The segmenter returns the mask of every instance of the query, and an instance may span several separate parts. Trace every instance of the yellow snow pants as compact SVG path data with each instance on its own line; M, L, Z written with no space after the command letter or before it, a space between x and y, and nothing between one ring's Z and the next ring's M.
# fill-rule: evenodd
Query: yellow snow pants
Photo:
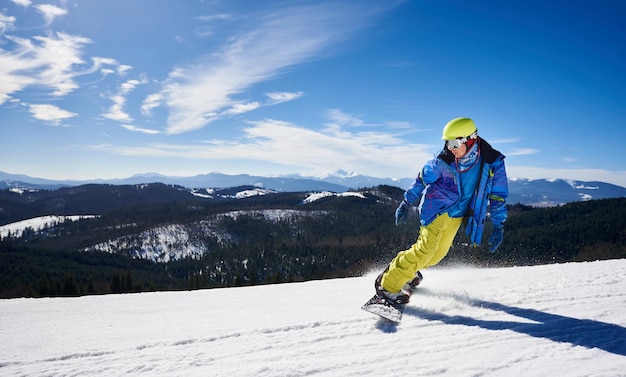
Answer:
M447 213L440 215L428 225L420 227L419 235L417 241L409 249L399 252L395 258L391 261L388 268L382 277L381 284L386 291L394 293L399 292L403 285L414 278L417 271L437 264L446 256L451 246L455 236L462 222L462 218L450 218Z

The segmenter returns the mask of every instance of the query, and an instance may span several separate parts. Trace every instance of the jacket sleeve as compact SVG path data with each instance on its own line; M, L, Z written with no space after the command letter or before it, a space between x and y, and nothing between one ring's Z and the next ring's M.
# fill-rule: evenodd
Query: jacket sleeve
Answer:
M508 214L507 205L506 201L508 197L508 183L504 160L504 156L500 156L492 165L492 172L489 173L493 175L493 183L489 199L491 220L494 225L503 225L507 218Z
M430 184L436 181L440 174L437 168L435 160L432 160L425 164L421 171L419 172L417 177L412 186L405 191L404 196L405 201L412 206L416 201L419 201L425 188Z

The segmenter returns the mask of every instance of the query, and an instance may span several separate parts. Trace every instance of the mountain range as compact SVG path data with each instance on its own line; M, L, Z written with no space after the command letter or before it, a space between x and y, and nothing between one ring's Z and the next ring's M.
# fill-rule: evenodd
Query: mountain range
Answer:
M51 180L32 177L25 175L0 172L0 189L38 189L53 190L63 187L69 187L92 184L128 185L150 183L161 183L189 188L226 188L242 186L252 186L282 192L309 192L326 191L340 193L359 188L386 185L407 189L415 180L411 178L379 178L338 170L331 172L322 174L297 174L281 176L261 176L244 174L232 175L215 172L187 177L169 176L152 173L140 174L125 178L114 179L76 180ZM540 207L560 205L571 202L622 197L626 197L626 188L603 182L556 179L509 179L509 203L518 203Z

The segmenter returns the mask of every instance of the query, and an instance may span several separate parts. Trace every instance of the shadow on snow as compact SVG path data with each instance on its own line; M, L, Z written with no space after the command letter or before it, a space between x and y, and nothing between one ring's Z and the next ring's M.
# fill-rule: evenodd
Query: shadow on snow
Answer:
M464 316L452 316L410 306L405 307L404 314L413 316L431 321L440 321L447 324L474 326L490 330L509 330L539 338L543 338L558 342L566 342L574 345L581 346L591 349L596 348L619 355L626 355L626 328L618 325L593 320L572 318L531 309L520 308L454 294L441 295L422 288L419 295L431 296L454 299L471 306L502 312L536 322L532 323L509 321L500 321L482 320Z

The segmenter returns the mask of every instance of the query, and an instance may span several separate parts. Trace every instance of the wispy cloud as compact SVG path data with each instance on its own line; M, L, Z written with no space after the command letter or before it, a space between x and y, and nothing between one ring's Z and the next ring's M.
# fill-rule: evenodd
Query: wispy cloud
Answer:
M50 4L42 4L40 5L35 5L34 8L38 10L43 16L47 26L53 22L55 18L67 14L67 10Z
M398 129L409 130L412 132L429 132L435 130L432 128L428 129L424 129L416 127L413 123L406 121L390 121L386 123L390 128Z
M489 142L495 145L496 144L505 144L516 143L520 141L520 139L512 138L509 138L505 139L490 139ZM480 131L479 129L479 133L480 135Z
M62 33L52 33L45 36L36 36L31 39L22 38L6 35L6 39L15 45L11 51L0 49L0 105L7 101L13 95L29 87L38 87L49 91L53 97L62 97L75 90L80 86L75 82L76 77L99 71L106 64L118 64L115 60L103 58L92 58L91 65L86 66L82 56L82 51L85 45L92 42L89 38Z
M198 20L205 22L206 23L200 26L195 29L195 33L198 37L203 38L210 37L214 35L213 28L213 23L216 21L227 21L232 19L232 15L224 13L217 14L205 15L197 17ZM180 36L177 36L176 39L182 42L185 39Z
M261 106L259 102L255 101L251 102L245 103L238 103L231 105L233 106L220 114L224 115L233 115L240 114L255 110Z
M272 104L276 104L291 101L295 99L300 98L303 94L304 93L300 91L298 92L291 93L287 92L278 92L266 93L266 96L270 99L271 103Z
M61 125L61 122L66 119L78 116L78 114L67 111L60 108L56 106L49 104L37 104L33 105L29 105L29 112L37 119L42 120L51 124L57 126Z
M97 57L87 58L83 56L85 47L93 41L87 37L49 30L44 34L28 37L6 34L15 29L16 18L0 14L0 106L27 89L35 89L54 97L63 97L79 88L77 77L99 72L105 77L113 72L123 76L130 66L119 64L116 60L103 57ZM36 4L32 8L41 14L48 27L55 19L68 13L66 9L50 4ZM14 3L26 8L31 6L31 2L27 0L13 0Z
M361 126L365 123L362 120L352 115L344 113L340 110L336 109L329 109L325 112L327 117L333 124L355 126Z
M235 103L230 107L219 113L214 113L213 116L216 119L228 116L246 113L257 109L264 106L270 106L290 101L298 98L302 96L302 92L293 93L281 92L277 92L275 93L265 93L269 100L264 102L255 101L244 103Z
M160 134L160 131L146 128L137 127L132 125L124 124L125 125L120 126L130 131L153 135L156 134Z
M114 95L109 98L114 104L109 108L107 112L102 114L102 117L112 120L123 122L130 122L133 120L128 114L124 112L123 108L127 99L121 95Z
M203 21L226 20L231 19L232 15L225 13L222 13L218 14L213 14L209 15L199 16L198 19L202 21Z
M517 156L530 155L539 153L539 150L531 148L525 148L521 149L515 149L504 153L508 156Z
M144 100L141 107L141 112L146 116L151 116L152 114L152 110L160 105L163 98L163 95L160 93L153 93L155 94L148 95Z
M132 117L123 110L127 100L126 96L139 85L147 83L145 78L141 80L130 79L121 84L116 94L111 96L110 99L113 103L106 113L102 114L102 117L121 122L128 123L133 121Z
M145 146L112 146L106 149L115 154L139 156L162 157L202 160L248 159L277 164L287 164L309 170L317 170L334 169L338 166L352 171L362 171L364 166L368 166L368 171L383 176L404 176L413 172L421 162L425 162L432 157L432 146L415 144L409 144L403 139L384 132L361 131L354 128L344 128L338 125L332 129L312 130L287 122L269 119L250 123L239 140L214 139L205 141L200 144L153 144Z
M10 0L14 3L21 6L26 7L30 6L31 2L31 0Z
M240 29L247 30L229 39L229 43L217 51L199 60L193 65L175 68L170 74L163 91L165 102L169 108L167 132L172 134L192 131L203 127L220 116L234 113L223 109L233 109L244 103L250 103L254 101L241 101L235 97L252 86L287 73L290 68L298 64L323 57L329 48L336 47L338 43L351 37L355 31L367 26L383 5L370 5L366 7L347 2L333 2L329 4L271 10L252 19L259 20L255 25L243 25ZM350 21L346 23L345 14L350 14Z
M424 129L416 127L413 123L406 121L388 121L381 124L366 123L360 118L337 109L327 109L325 115L329 122L325 124L325 125L328 130L339 129L344 126L355 127L383 128L388 130L388 132L393 132L393 138L411 133L418 132L429 132L434 130L432 129Z
M14 28L14 24L16 20L15 17L11 16L4 15L3 13L0 13L0 35L4 34L7 30L11 30Z

